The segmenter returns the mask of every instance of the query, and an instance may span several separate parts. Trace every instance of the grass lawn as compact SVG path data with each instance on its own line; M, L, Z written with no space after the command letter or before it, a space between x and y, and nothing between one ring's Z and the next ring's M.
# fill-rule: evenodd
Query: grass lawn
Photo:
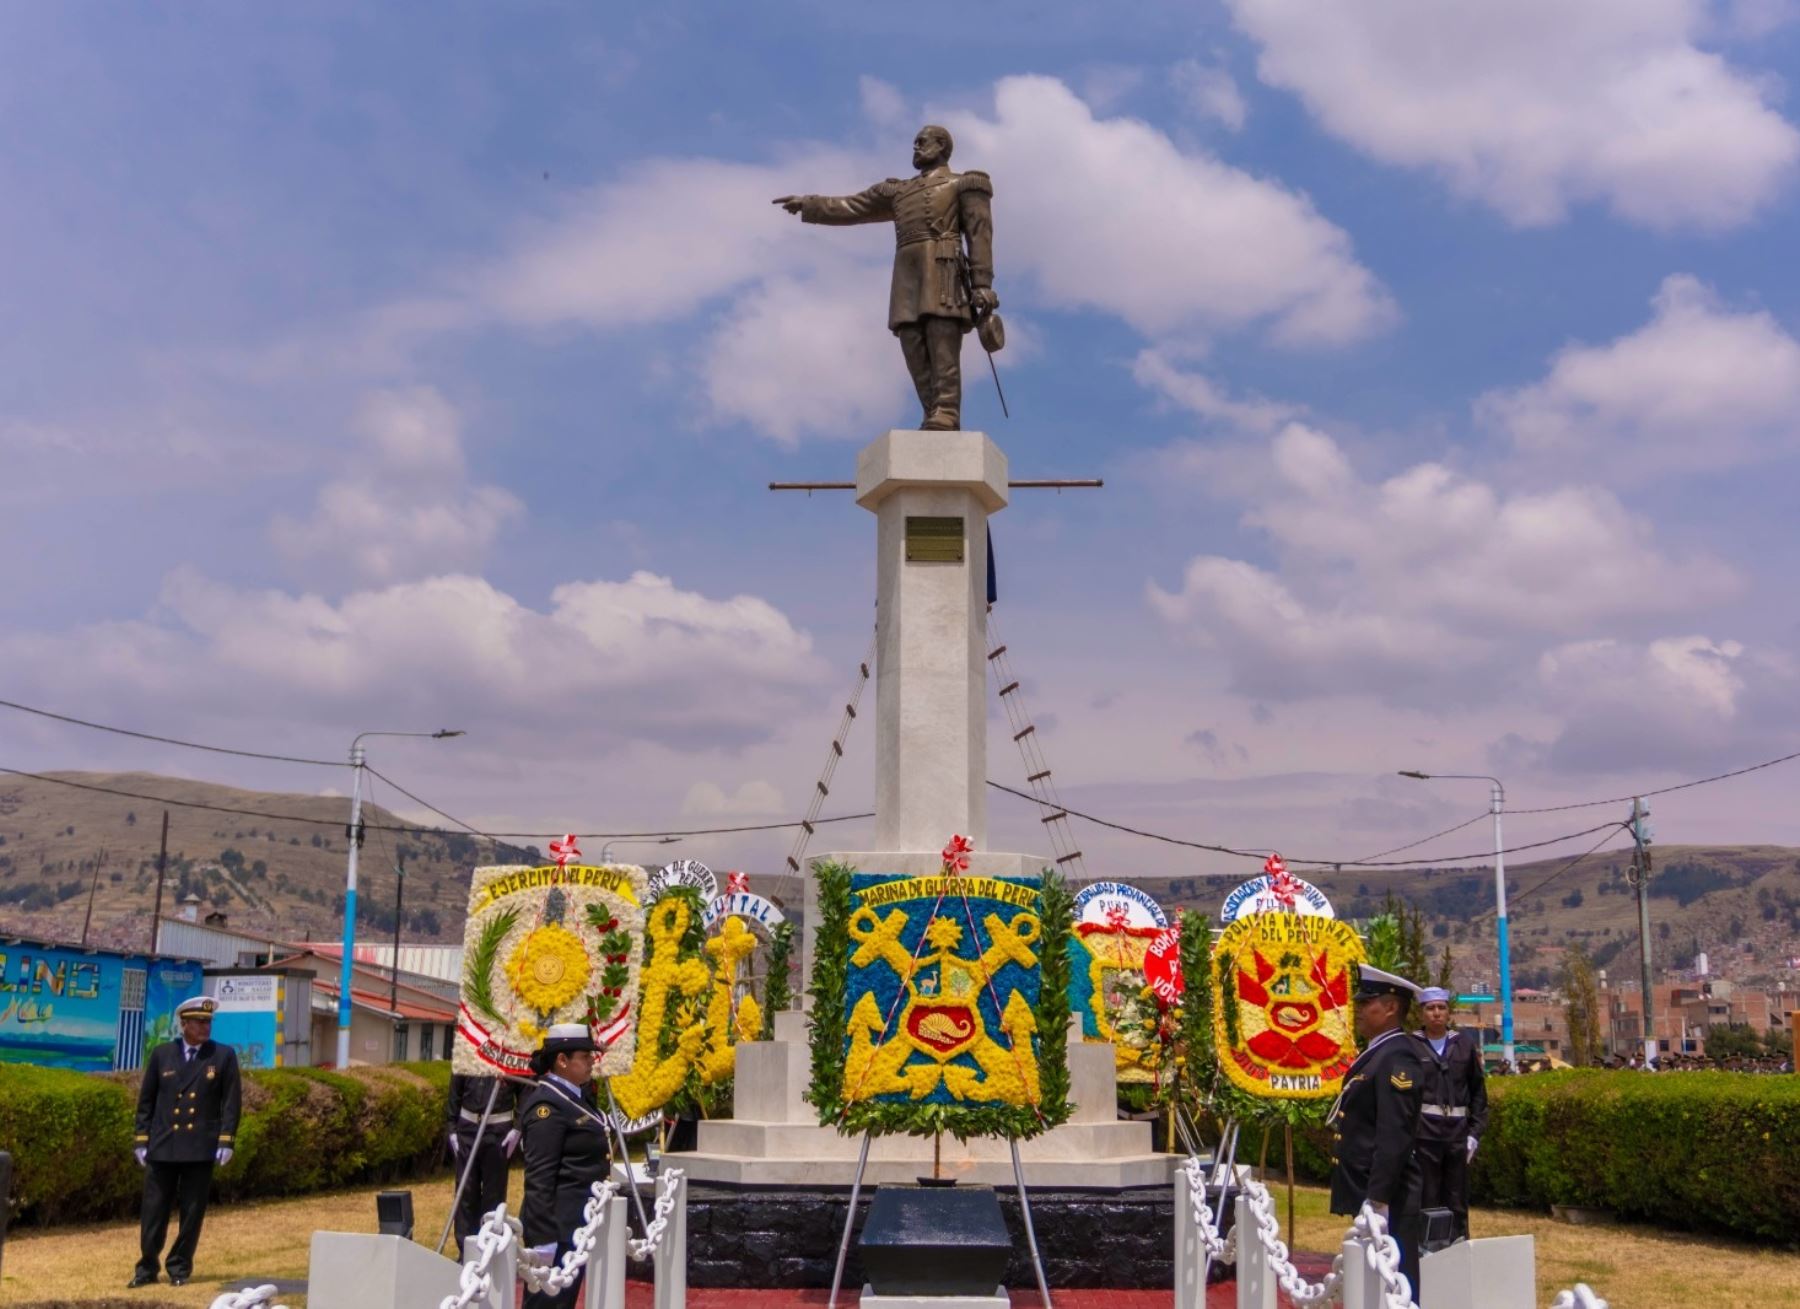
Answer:
M295 1198L212 1207L199 1247L194 1281L180 1290L166 1285L125 1292L137 1254L136 1222L44 1230L16 1229L6 1242L0 1304L114 1305L156 1309L166 1306L208 1306L227 1283L249 1278L305 1278L313 1230L375 1231L374 1187ZM1475 1236L1529 1234L1535 1237L1540 1308L1559 1290L1584 1280L1619 1309L1800 1309L1800 1253L1758 1247L1747 1243L1666 1233L1631 1225L1573 1227L1522 1211L1476 1210L1471 1218ZM1334 1252L1347 1224L1327 1213L1324 1190L1301 1187L1297 1193L1298 1249ZM416 1237L434 1243L448 1211L452 1187L447 1180L413 1184ZM511 1206L519 1202L523 1173L513 1170ZM286 1294L282 1302L299 1309L306 1297ZM1278 1215L1286 1222L1286 1201L1278 1188Z

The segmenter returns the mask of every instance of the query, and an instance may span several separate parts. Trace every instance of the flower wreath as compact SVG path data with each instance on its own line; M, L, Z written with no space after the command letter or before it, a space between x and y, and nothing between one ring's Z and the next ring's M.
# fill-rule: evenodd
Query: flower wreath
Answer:
M1036 881L966 876L970 846L958 837L945 849L943 871L937 878L912 879L864 874L836 862L817 865L820 914L809 990L814 1002L809 1024L812 1077L808 1096L822 1123L846 1133L1031 1137L1067 1121L1071 1111L1067 1059L1069 939L1073 899L1053 869Z

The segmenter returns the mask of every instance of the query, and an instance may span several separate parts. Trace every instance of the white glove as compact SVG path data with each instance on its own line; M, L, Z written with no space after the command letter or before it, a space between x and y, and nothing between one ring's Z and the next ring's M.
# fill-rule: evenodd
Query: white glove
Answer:
M136 1160L140 1167L147 1167L147 1147L143 1146L136 1146L133 1152Z
M1467 1161L1471 1163L1477 1151L1478 1143L1478 1139L1470 1136L1467 1140Z
M453 1128L448 1131L448 1144L450 1152L453 1158L460 1158L460 1143L456 1130Z
M216 1166L223 1167L228 1164L233 1156L233 1151L232 1147L222 1146L216 1150L215 1154Z
M506 1133L501 1142L503 1153L508 1160L512 1157L522 1138L522 1133L515 1127Z

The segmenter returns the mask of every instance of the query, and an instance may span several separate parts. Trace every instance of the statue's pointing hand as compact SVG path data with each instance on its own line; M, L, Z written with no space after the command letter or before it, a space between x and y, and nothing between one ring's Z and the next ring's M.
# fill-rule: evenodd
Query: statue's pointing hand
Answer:
M804 205L804 197L790 195L774 199L772 203L782 206L789 214L800 214Z

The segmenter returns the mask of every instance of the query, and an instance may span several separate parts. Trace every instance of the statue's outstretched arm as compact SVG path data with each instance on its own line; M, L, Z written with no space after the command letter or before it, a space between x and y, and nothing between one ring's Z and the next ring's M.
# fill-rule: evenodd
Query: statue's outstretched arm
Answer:
M893 190L891 182L883 182L854 195L840 197L809 195L781 197L774 202L799 215L804 222L831 225L852 225L893 220Z

